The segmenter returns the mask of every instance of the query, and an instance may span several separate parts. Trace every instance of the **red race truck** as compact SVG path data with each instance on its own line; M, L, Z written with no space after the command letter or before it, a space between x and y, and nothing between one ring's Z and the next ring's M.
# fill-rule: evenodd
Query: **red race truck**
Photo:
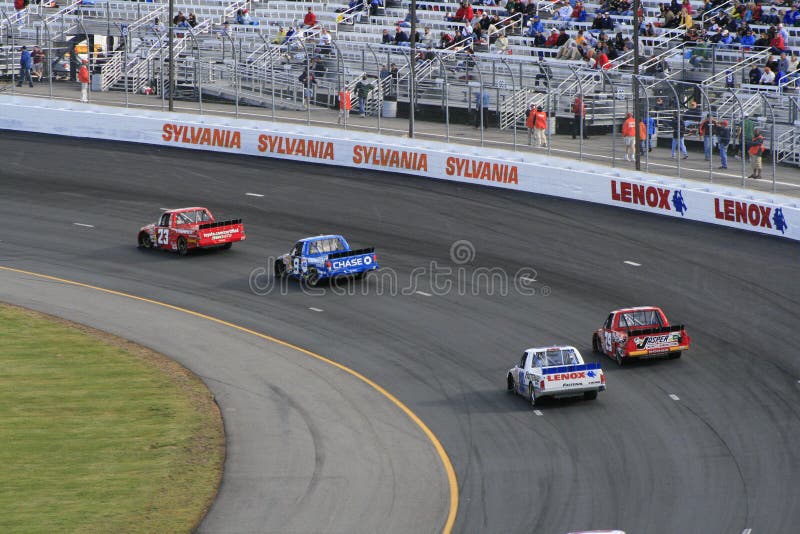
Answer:
M592 343L594 351L612 357L620 366L626 361L634 358L643 359L663 357L679 358L682 352L689 349L690 338L682 325L670 325L663 311L656 307L636 307L612 311L601 328L594 333Z
M246 237L241 219L216 221L208 209L201 207L191 207L165 211L161 216L158 222L142 227L139 231L137 239L139 248L155 248L173 251L177 251L179 255L186 256L190 250L198 248L230 248L234 242L243 241Z

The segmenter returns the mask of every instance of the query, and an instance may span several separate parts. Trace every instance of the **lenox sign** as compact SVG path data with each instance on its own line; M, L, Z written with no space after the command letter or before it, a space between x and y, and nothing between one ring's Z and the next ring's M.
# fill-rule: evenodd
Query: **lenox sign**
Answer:
M640 173L627 169L616 169L533 152L524 148L517 151L457 145L429 140L405 139L366 132L205 115L201 116L181 115L141 109L128 109L20 96L0 95L0 129L166 146L243 155L308 161L312 163L406 174L415 178L440 179L612 206L745 230L800 241L800 200L788 196ZM298 167L297 179L302 180L305 171ZM676 228L664 223L664 232ZM352 173L354 180L363 175Z

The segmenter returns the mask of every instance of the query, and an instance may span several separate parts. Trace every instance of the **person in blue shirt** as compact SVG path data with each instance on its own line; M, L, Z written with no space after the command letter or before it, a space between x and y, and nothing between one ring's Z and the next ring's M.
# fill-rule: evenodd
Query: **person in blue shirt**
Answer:
M539 32L544 32L544 26L540 19L538 15L534 16L529 28L528 32L530 37L535 36Z
M796 6L792 6L791 10L786 11L783 17L783 24L787 26L793 26L800 17L800 12L799 14Z
M489 112L490 100L489 93L485 90L481 88L475 95L475 128L480 128L482 125L484 129L488 126L489 118L488 114Z
M755 44L755 37L752 30L748 29L745 35L740 38L740 46L745 49L752 49Z
M22 46L20 58L20 78L17 84L18 87L21 87L24 81L27 80L30 87L34 87L32 80L31 72L33 64L32 55L26 46Z

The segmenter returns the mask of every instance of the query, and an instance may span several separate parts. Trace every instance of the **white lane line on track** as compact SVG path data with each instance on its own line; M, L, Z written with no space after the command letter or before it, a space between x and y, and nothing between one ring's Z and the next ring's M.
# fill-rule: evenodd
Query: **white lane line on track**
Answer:
M752 533L752 529L751 528L747 528L743 530L741 534L750 534Z
M635 267L639 267L642 265L639 263L628 260L625 260L624 263L631 266Z
M245 193L246 196L259 197L264 197L264 195L263 194L253 193L247 192L249 193Z
M672 400L676 401L680 400L678 396L674 394L669 394L669 396Z
M431 294L426 292L420 291L415 291L415 293L420 295L423 296L428 297L432 296Z
M537 416L542 416L543 414L540 410L536 409L538 410L534 410L533 413Z
M72 223L77 226L90 228L94 228L94 226L89 224L80 223L74 222L76 223Z
M315 312L323 312L323 310L315 307L309 307L308 309Z

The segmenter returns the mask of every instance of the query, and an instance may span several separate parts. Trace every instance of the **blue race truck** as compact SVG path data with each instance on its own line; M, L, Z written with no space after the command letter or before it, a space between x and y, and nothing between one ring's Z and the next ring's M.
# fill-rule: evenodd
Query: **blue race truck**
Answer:
M274 265L274 273L276 277L290 277L302 280L312 286L325 279L342 276L363 276L366 272L378 269L377 257L373 248L367 248L352 250L345 238L339 235L323 235L299 240L288 254L284 254L276 259Z

